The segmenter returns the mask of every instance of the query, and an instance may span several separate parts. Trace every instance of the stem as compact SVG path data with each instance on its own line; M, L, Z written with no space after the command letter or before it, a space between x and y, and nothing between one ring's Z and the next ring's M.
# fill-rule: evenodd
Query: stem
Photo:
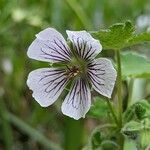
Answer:
M85 120L81 119L78 121L71 119L73 118L65 117L64 124L65 125L64 128L64 137L65 135L64 142L64 149L67 150L75 150L80 149L80 148L83 144L83 138L84 132L83 134L84 128L83 130L84 126L84 121Z
M119 116L118 120L119 118L119 126L122 127L122 79L121 74L122 76L121 69L121 65L120 52L118 49L116 53L117 57L117 61L118 67L117 65L118 69L118 77L117 86L117 90L118 104Z
M121 64L120 51L118 50L117 49L116 53L118 69L118 75L117 79L118 77L117 86L117 90L118 104L119 116L118 114L119 125L120 131L122 127L122 111L123 113L122 104L122 79ZM120 132L119 142L120 146L120 150L123 150L124 144L124 138L122 134Z
M118 125L118 121L116 115L114 111L114 109L109 99L107 100L106 100L111 113L116 124Z
M84 27L88 30L90 30L92 26L91 22L90 22L88 17L83 10L80 4L77 4L79 3L75 0L65 0L68 4L69 6L74 12Z
M13 124L17 127L23 132L27 134L27 135L41 144L48 149L57 150L62 150L62 148L58 145L54 143L49 140L41 133L35 129L31 127L23 121L19 119L19 118L12 114L7 111L7 118L9 122Z
M133 90L134 80L132 77L129 82L129 86L128 90L129 88L128 93L129 93L128 100L127 108L130 106L132 99Z
M0 101L0 115L2 128L1 132L2 131L4 143L5 145L5 149L7 150L11 150L13 146L13 139L11 126L8 120L7 121L7 116L6 107L4 102L3 99L0 99L1 103Z

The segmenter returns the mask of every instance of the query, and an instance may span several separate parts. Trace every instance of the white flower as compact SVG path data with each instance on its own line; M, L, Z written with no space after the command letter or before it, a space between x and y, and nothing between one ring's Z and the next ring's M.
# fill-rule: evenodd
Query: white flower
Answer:
M54 103L58 98L64 89L70 82L72 83L71 88L63 103L61 108L63 113L64 114L78 120L79 118L84 117L90 108L91 104L91 98L90 85L98 92L102 95L110 98L113 90L116 78L116 72L110 60L104 58L100 58L96 59L94 58L102 51L102 47L98 40L95 40L90 34L85 31L67 31L68 38L71 42L69 47L67 43L61 34L52 28L47 28L36 35L36 38L30 46L27 53L28 57L38 60L43 61L55 63L59 64L59 68L43 68L35 70L30 73L28 77L27 84L33 92L33 96L35 99L41 106L46 107Z

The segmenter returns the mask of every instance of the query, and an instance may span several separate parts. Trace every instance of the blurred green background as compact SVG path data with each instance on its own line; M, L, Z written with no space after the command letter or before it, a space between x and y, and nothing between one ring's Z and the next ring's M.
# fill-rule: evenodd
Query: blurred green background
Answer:
M97 30L101 28L106 28L114 23L123 22L129 19L135 24L138 32L145 30L150 26L150 0L0 0L0 150L10 149L19 150L31 150L50 149L55 150L63 148L66 150L79 150L86 144L92 129L99 123L99 119L93 119L91 118L78 121L74 121L74 120L62 115L60 108L62 100L61 98L53 105L47 108L41 108L37 102L32 99L31 92L26 85L26 81L28 74L30 71L43 66L48 66L48 64L32 60L27 57L26 53L29 46L35 37L35 34L47 27L54 27L66 37L65 30L83 30L85 29L91 31Z

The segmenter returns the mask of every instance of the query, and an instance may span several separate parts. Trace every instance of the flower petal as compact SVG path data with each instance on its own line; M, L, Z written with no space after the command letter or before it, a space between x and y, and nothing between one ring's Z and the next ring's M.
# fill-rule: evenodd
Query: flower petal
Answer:
M102 48L102 47L99 41L93 38L88 32L84 31L68 31L67 29L66 33L67 32L68 37L71 41L73 44L74 50L75 48L77 52L80 57L86 60L88 60L95 57L101 52Z
M70 59L70 50L65 40L61 34L59 32L52 28L47 28L36 35L37 38L33 41L28 50L27 54L30 58L42 61L50 62L54 62L69 61Z
M100 58L93 61L94 62L89 63L88 68L88 75L91 81L92 85L93 88L102 95L107 97L110 98L114 87L117 74L116 71L113 66L110 60L104 58Z
M61 69L49 68L40 68L42 69L38 69L31 72L28 77L27 84L29 87L33 92L32 96L35 98L35 99L41 106L46 107L50 105L56 101L64 89L66 84L68 80L65 75L65 70Z
M87 83L82 79L80 78L76 80L73 85L71 90L66 97L63 103L61 108L63 113L64 114L73 118L77 120L81 118L82 117L84 118L86 113L87 113L90 108L91 104L91 95L90 90Z

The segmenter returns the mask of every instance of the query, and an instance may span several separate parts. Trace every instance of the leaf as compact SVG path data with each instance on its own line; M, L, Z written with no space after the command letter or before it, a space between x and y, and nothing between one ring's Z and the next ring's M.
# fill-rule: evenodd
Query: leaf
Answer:
M126 21L125 23L118 23L111 26L106 30L101 30L97 32L93 32L92 35L94 38L99 39L104 49L122 49L126 44L129 38L131 38L132 35L134 31L134 28L130 21Z
M135 105L135 113L137 117L137 118L141 120L145 114L146 113L146 109L142 106L144 105L138 103L138 104Z
M108 110L108 108L106 100L102 99L99 97L95 97L94 100L94 102L90 109L90 111L88 113L89 116L97 118L103 117L103 118L107 116Z
M123 126L122 132L127 131L132 132L136 131L140 131L142 128L142 127L140 122L134 121L133 120L125 124L124 128Z
M92 136L91 142L92 146L92 149L94 149L100 146L100 145L102 141L101 132L99 131L97 132L95 132Z
M150 42L150 32L146 32L138 34L135 34L135 28L130 21L126 21L125 23L117 23L111 26L107 29L103 30L102 29L96 32L91 32L91 35L95 38L99 40L102 45L104 49L108 49L119 50L124 48L127 47L131 46L145 42Z
M146 32L142 33L139 34L135 35L134 35L128 40L127 45L127 46L131 46L139 44L145 42L150 42L150 32Z
M122 129L122 133L130 138L135 140L138 136L140 132L142 129L142 127L140 122L137 122L132 120L132 121L129 122L125 124L123 128Z
M144 107L145 111L146 110L144 115L143 118L150 118L150 103L146 100L144 99L138 102Z
M137 150L136 143L131 140L130 140L126 138L125 141L124 146L124 150Z
M150 146L150 130L146 131L148 130L144 130L141 134L140 141L141 149L149 150L148 146L149 148Z
M134 106L136 105L133 105L128 108L127 109L123 114L123 120L125 123L130 121L135 118L135 110Z
M139 119L150 118L150 105L148 101L143 99L143 100L138 101L140 102L135 103L135 113L138 118Z
M119 150L119 147L114 141L106 140L102 142L100 147L101 147L102 150Z
M126 77L137 78L149 78L150 76L150 61L144 57L135 53L131 52L126 52L128 53L121 54L122 71L122 75L124 79Z
M141 131L139 140L137 144L140 144L138 145L142 148L140 149L146 149L146 147L150 146L150 139L149 141L150 137L150 119L148 118L146 118L142 120L141 123L142 127L142 131Z
M123 114L123 120L125 123L130 121L133 120L138 120L136 119L141 120L143 120L145 118L150 118L150 104L147 100L143 99L135 103L126 110Z

